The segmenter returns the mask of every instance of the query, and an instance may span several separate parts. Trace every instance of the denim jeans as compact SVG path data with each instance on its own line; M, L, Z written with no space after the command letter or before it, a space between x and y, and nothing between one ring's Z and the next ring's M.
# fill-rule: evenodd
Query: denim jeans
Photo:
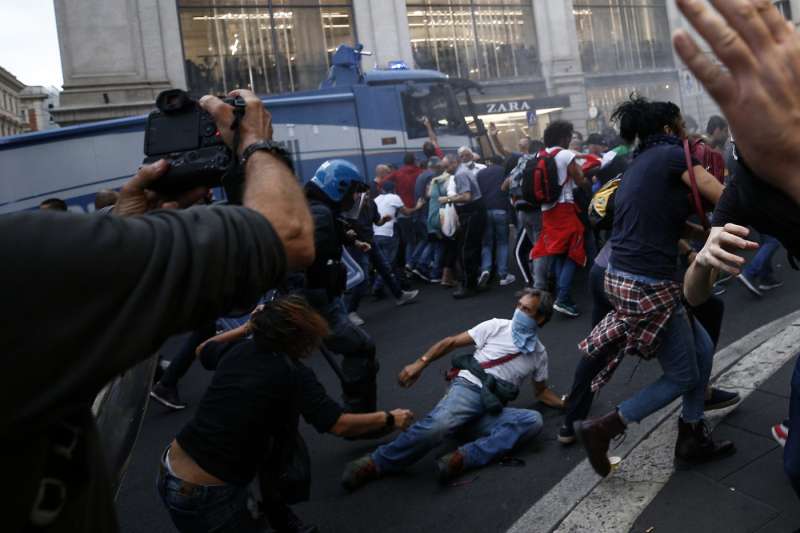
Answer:
M506 407L497 415L486 413L481 400L479 387L461 378L456 378L446 394L426 417L413 425L391 442L380 447L371 455L380 472L393 472L412 465L443 442L448 437L458 434L476 439L458 448L464 456L464 464L467 469L482 466L513 449L515 445L538 434L542 427L542 417L537 411Z
M784 469L798 497L800 497L800 354L796 362L791 382L790 406L789 427L789 434L784 451Z
M697 320L689 318L684 307L680 304L675 310L662 333L661 344L656 355L663 370L663 375L655 382L641 390L637 394L621 403L618 407L620 413L627 422L638 422L665 406L679 396L682 396L682 418L685 422L694 423L704 418L705 391L710 377L714 347L711 340L705 329ZM664 281L644 276L639 276L615 270L609 265L609 270L619 275L645 283L653 283Z
M396 231L395 235L391 237L376 235L374 237L374 245L390 267L394 274L395 279L399 281L399 271L396 264L397 255L400 244ZM373 286L375 290L379 290L383 288L383 276L377 276Z
M557 284L557 290L556 301L563 303L572 303L570 292L571 292L571 286L577 264L566 255L561 255L552 257Z
M780 247L780 243L774 238L768 235L762 235L761 245L758 251L750 263L745 269L746 276L753 279L759 279L773 274L772 261L773 257Z
M267 531L266 527L258 523L252 516L247 506L249 495L249 488L227 484L223 485L205 486L188 484L171 474L162 463L157 482L158 492L176 528L183 533L192 533L213 532L217 533L234 532L254 533Z
M491 272L492 268L493 251L496 247L496 258L495 262L498 276L504 278L508 273L509 233L508 218L508 214L506 210L498 209L489 209L486 227L483 235L482 248L482 258L481 271Z
M395 232L394 236L398 241L398 251L402 252L402 259L405 265L410 265L417 242L415 226L414 225L414 217L401 215L397 219L394 228ZM393 258L392 263L395 263ZM398 255L396 251L395 256Z

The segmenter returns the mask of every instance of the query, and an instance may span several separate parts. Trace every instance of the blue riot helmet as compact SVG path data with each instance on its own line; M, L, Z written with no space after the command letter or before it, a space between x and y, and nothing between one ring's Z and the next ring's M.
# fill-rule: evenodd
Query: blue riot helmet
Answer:
M355 192L369 190L368 182L355 165L343 159L333 159L325 162L319 167L314 176L310 181L316 185L331 201L338 204L347 200L346 196Z

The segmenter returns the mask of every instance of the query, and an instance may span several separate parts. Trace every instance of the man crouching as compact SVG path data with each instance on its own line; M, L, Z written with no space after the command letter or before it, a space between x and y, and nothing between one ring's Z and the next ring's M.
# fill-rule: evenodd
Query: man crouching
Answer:
M542 427L542 416L535 410L504 407L517 397L521 381L532 375L535 397L550 407L563 408L563 402L546 384L548 373L548 358L546 350L538 338L538 328L544 326L553 314L553 299L549 293L534 289L525 289L520 294L512 320L494 318L484 322L467 331L438 341L419 359L402 370L398 378L402 387L409 387L415 383L426 366L457 348L475 345L475 355L455 356L452 384L446 394L429 414L389 443L381 446L373 453L351 462L346 466L342 480L343 487L351 491L385 474L403 469L413 464L453 434L466 434L473 440L437 460L439 482L445 483L467 470L485 465L509 452L515 445L538 434Z

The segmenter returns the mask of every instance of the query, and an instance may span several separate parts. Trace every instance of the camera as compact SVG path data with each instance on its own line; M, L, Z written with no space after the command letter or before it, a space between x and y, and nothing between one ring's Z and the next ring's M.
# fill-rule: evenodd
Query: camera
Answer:
M225 144L213 118L185 91L178 89L170 89L160 93L155 101L157 109L148 115L145 128L144 150L145 156L144 163L152 163L160 159L170 160L170 167L165 175L153 184L153 189L165 193L174 193L199 186L216 187L222 185L222 178L234 163L234 154ZM244 105L241 99L223 98L224 102L233 105Z

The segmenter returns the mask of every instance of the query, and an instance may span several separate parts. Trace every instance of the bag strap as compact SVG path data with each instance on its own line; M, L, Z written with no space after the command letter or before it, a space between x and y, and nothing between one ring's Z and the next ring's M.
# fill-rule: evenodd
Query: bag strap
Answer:
M496 367L507 363L521 355L521 351L516 353L509 354L494 360L479 363L484 370ZM460 368L452 367L446 374L446 381L452 381L461 370Z
M695 210L705 231L709 231L710 226L701 202L700 194L697 186L697 182L688 139L684 139L683 144L684 153L690 180L692 194Z

